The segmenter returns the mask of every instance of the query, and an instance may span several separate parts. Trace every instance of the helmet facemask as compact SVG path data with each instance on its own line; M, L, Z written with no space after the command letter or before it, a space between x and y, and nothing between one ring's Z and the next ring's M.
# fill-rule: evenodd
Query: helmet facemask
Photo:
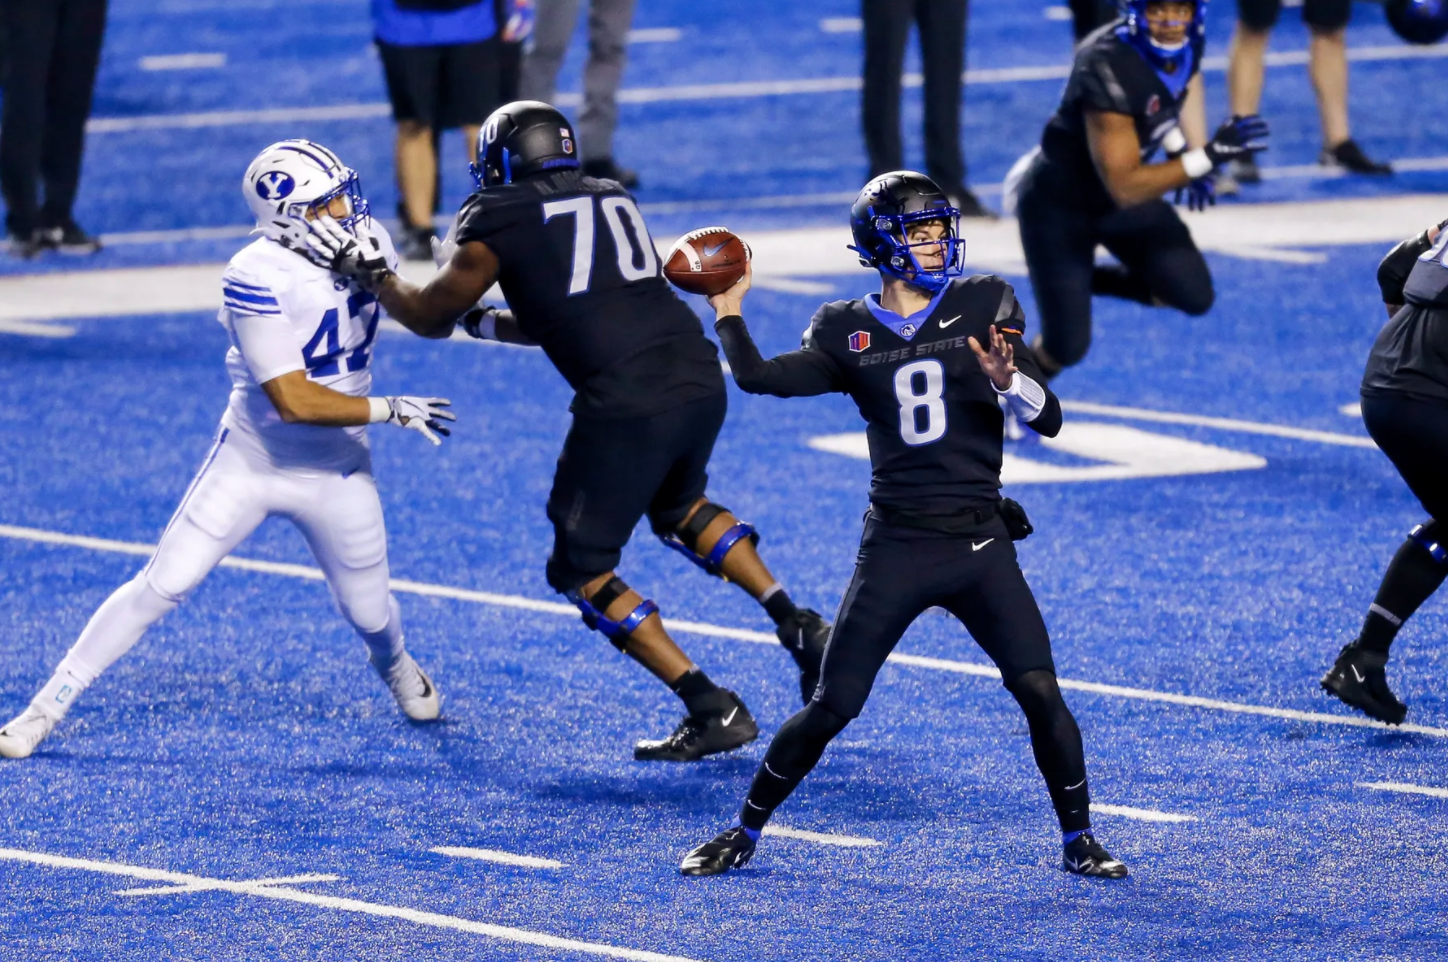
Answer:
M882 272L934 294L943 289L953 277L963 276L965 243L959 232L959 211L952 207L936 207L902 214L878 214L873 217L872 228L881 242L874 254L852 246L869 264ZM944 228L938 238L911 240L911 230L932 222L940 223Z

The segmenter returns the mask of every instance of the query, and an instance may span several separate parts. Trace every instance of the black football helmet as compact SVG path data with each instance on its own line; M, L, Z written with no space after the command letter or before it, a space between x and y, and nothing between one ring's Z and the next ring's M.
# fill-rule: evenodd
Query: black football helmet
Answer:
M578 147L571 124L562 113L550 105L539 101L514 101L495 110L479 129L478 162L470 167L479 190L554 170L579 168Z
M959 212L933 180L921 173L910 171L894 171L877 176L863 187L851 210L851 223L855 244L849 248L860 255L862 265L872 267L933 293L941 291L951 278L963 275L964 240L959 237ZM942 240L913 245L920 247L943 245L943 262L940 268L928 271L921 267L907 238L907 226L914 223L940 219L947 227Z

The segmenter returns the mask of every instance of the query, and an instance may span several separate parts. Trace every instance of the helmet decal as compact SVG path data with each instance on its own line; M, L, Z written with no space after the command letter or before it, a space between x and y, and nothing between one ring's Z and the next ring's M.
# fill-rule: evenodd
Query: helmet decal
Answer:
M269 171L258 177L255 186L256 192L262 199L270 201L278 201L284 199L294 191L296 184L292 176L282 171Z

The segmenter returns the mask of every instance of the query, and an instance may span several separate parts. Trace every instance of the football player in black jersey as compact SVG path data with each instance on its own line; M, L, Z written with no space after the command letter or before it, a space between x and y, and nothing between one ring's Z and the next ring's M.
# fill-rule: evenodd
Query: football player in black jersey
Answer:
M688 854L680 868L686 875L715 875L746 863L770 815L816 765L826 747L862 709L881 666L911 623L928 607L941 606L956 616L1000 670L1004 684L1026 715L1033 750L1063 831L1065 870L1115 879L1128 873L1092 836L1083 746L1077 724L1060 693L1045 623L1020 569L1012 541L1031 533L1020 506L1001 498L1003 403L1022 421L1048 437L1059 432L1063 415L1023 338L1025 317L1009 283L993 275L962 276L958 213L932 180L916 172L892 172L869 181L852 208L852 228L862 262L881 271L882 291L863 299L825 304L816 312L799 350L763 360L739 312L750 277L710 301L718 316L716 328L738 386L750 393L795 397L841 392L853 398L865 420L873 473L869 509L854 575L843 598L813 700L780 728L754 778L736 825Z
M638 520L646 514L656 535L708 572L734 582L759 601L777 625L777 635L799 665L801 694L807 701L816 684L829 626L814 610L797 608L757 555L755 529L705 497L707 463L725 416L726 397L718 353L694 312L677 297L662 276L655 248L635 203L620 184L581 175L571 124L559 111L543 103L519 100L492 113L480 132L478 188L459 213L450 257L433 280L421 289L385 269L369 246L321 223L315 243L342 273L359 277L376 294L389 315L423 337L448 337L460 319L471 336L540 346L575 391L572 422L546 508L556 536L547 567L547 582L581 609L584 621L662 680L683 700L687 714L672 736L635 745L636 759L686 761L739 747L757 737L758 727L738 696L715 685L668 636L655 603L642 597L614 573ZM511 310L474 307L495 281L499 283Z
M1204 146L1190 150L1179 121L1190 82L1200 69L1203 54L1205 0L1127 0L1125 17L1098 30L1080 43L1061 104L1045 128L1040 146L1022 172L1013 171L1015 204L1023 249L1040 315L1040 333L1033 346L1043 373L1049 377L1085 358L1091 338L1091 295L1114 296L1200 315L1210 309L1215 296L1209 269L1185 225L1162 196L1174 192L1196 208L1213 202L1212 171L1230 160L1248 157L1265 148L1266 123L1256 116L1230 118ZM1094 251L1100 243L1120 261L1120 266L1096 267ZM1161 147L1169 155L1163 162L1149 162Z
M1382 261L1377 278L1390 318L1373 345L1361 385L1362 418L1371 436L1388 457L1430 517L1414 527L1392 558L1358 637L1344 647L1321 683L1328 692L1377 720L1399 725L1408 711L1388 686L1385 671L1390 645L1405 621L1438 589L1448 575L1448 234L1446 221L1398 244Z

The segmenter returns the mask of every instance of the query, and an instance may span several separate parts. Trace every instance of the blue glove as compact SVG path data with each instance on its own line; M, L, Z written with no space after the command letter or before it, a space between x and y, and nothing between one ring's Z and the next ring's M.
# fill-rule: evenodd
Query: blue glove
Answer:
M536 17L534 0L507 0L505 22L502 33L502 40L507 43L522 43L533 33Z
M1215 186L1215 174L1210 174L1192 181L1185 187L1178 189L1175 194L1174 202L1179 205L1183 203L1183 193L1189 210L1202 211L1216 203Z
M1267 148L1265 141L1269 134L1267 122L1257 114L1245 116L1233 116L1221 125L1203 149L1214 168L1231 161L1245 159Z

